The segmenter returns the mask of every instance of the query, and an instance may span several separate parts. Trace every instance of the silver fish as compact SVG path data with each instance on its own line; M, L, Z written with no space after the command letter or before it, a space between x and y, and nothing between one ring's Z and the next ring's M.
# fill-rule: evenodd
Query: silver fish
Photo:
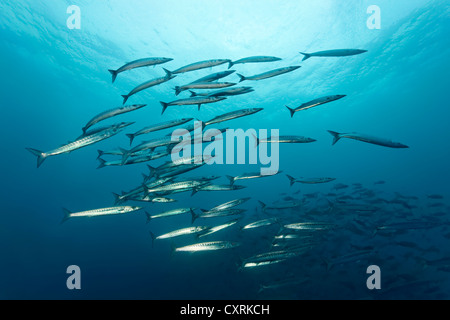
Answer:
M184 214L191 212L192 214L193 210L192 208L177 208L179 209L175 209L163 212L158 214L152 215L146 213L147 217L147 223L154 219L159 218L167 217L172 216Z
M130 138L130 145L131 145L135 137L141 135L157 131L166 129L185 124L186 123L193 120L193 118L183 118L181 119L173 120L161 123L146 127L132 134L126 134L126 136Z
M214 211L209 211L203 212L200 214L196 214L193 212L191 212L192 216L192 223L194 223L196 219L201 218L213 218L231 216L235 215L239 215L247 211L244 209L224 209L226 210Z
M113 127L97 133L90 135L69 143L53 150L45 152L40 151L36 149L25 148L37 157L37 167L39 168L47 157L53 156L72 152L73 151L93 144L112 137L124 129L118 126L113 126Z
M284 224L284 228L296 230L315 231L328 230L333 229L337 226L331 223L321 222L303 222L301 223L296 223L285 225Z
M311 143L316 141L318 141L312 138L301 136L273 136L265 139L261 139L253 135L255 139L255 146L257 146L261 143Z
M216 66L226 63L230 62L232 60L226 59L213 59L215 60L210 60L202 61L190 64L175 70L170 73L175 74L183 73L196 70L213 67Z
M112 82L113 84L118 74L125 71L137 68L155 65L159 64L163 64L173 60L172 58L165 58L157 57L155 58L146 58L133 61L126 64L116 70L108 70L112 75Z
M242 175L233 177L228 175L226 176L230 181L230 185L232 185L238 180L246 180L251 179L268 177L273 176L282 172L283 171L277 171L279 172L274 172L274 174L270 175L263 175L259 172L251 173L246 173Z
M240 74L236 74L240 77L240 82L247 80L261 80L273 77L290 72L291 72L301 67L299 66L293 66L289 67L281 68L273 70L260 74L248 77L246 77Z
M276 218L268 218L270 219L266 219L260 220L246 225L240 230L252 229L261 227L266 226L273 225L271 224L277 223L278 219Z
M242 109L230 112L217 116L214 118L202 124L205 127L209 125L223 122L254 114L263 110L263 108L251 108L247 109Z
M208 227L205 231L205 232L200 233L198 237L203 237L219 231L229 227L237 223L238 219L235 219L224 224L212 227Z
M160 103L162 106L162 114L164 113L168 106L181 105L198 105L198 107L199 111L202 104L206 104L218 102L226 99L226 97L190 97L192 98L181 99L174 101L168 103L160 101Z
M195 189L197 191L230 191L239 190L247 187L243 186L237 185L206 185Z
M122 114L137 110L142 108L146 106L146 104L140 104L136 105L133 105L125 106L109 110L106 111L99 114L94 117L82 128L83 132L84 134L88 128L94 125L99 122L112 117Z
M210 242L207 242L199 243L182 247L175 248L171 249L176 252L184 251L185 252L190 252L211 251L234 248L240 246L240 243L236 242L224 241L214 241Z
M206 213L206 211L210 212L217 211L225 210L239 205L244 203L251 199L252 198L247 197L246 198L242 198L233 200L222 204L215 207L209 210L204 210Z
M230 87L236 85L236 83L226 82L199 82L195 83L191 83L186 85L180 86L175 86L174 91L175 89L175 95L178 95L183 91L191 89L217 89Z
M123 104L125 104L129 98L130 97L135 94L139 92L149 88L166 82L176 77L176 75L172 75L168 70L164 69L166 73L166 76L151 80L143 83L139 85L132 90L126 95L122 95L123 99L124 97Z
M332 145L336 144L341 138L347 138L356 140L368 143L386 147L395 148L409 148L408 146L401 143L395 142L382 138L375 137L364 134L358 133L340 133L333 131L328 130L329 133L333 136L333 140Z
M230 60L228 68L229 70L233 65L237 64L254 63L271 62L283 60L281 58L269 56L253 56L251 57L243 58L232 62Z
M185 235L188 235L200 233L208 229L208 227L204 226L198 226L194 227L189 227L176 230L157 236L152 232L150 231L151 236L152 240L152 247L155 240L166 239L168 239Z
M345 95L329 95L331 96L326 96L315 99L305 103L294 109L293 109L288 106L285 107L290 111L291 117L292 118L296 112L309 109L317 106L335 101L343 98L347 96Z
M298 207L302 205L302 201L298 200L291 200L293 201L288 201L275 203L269 206L267 206L264 202L260 201L258 201L262 208L262 209L264 212L268 210L278 210L289 209Z
M201 78L190 83L192 84L202 82L211 82L225 77L235 72L235 70L227 70L229 71L224 71L215 73Z
M312 57L338 57L355 55L360 54L367 52L367 50L355 49L337 49L333 50L330 50L322 51L311 53L306 53L300 52L304 57L302 61L304 61Z
M115 207L111 207L92 210L74 213L64 208L63 210L64 212L64 217L61 223L62 223L68 220L68 219L80 217L92 217L110 215L114 215L127 213L137 211L142 209L142 207L130 206L117 206Z
M191 90L190 89L191 97L202 96L218 97L219 96L231 96L244 94L249 93L254 91L255 90L251 87L235 87L235 88L220 90L215 91L208 93L198 93Z

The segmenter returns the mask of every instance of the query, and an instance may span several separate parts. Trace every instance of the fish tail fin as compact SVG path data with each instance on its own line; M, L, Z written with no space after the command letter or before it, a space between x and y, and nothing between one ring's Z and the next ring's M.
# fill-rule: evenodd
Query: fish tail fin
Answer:
M146 223L148 224L151 220L152 219L150 214L146 211L145 212L147 218Z
M135 135L133 134L126 134L126 135L130 140L130 146L131 146L135 137Z
M330 271L333 266L333 264L330 260L326 259L323 259L323 260L326 265L326 270L329 271Z
M162 69L165 71L166 75L165 77L168 78L172 77L172 72L165 68Z
M168 106L168 103L167 103L160 101L160 103L162 106L162 111L161 115L164 114L164 113Z
M61 224L68 220L69 218L70 220L70 217L71 211L67 210L69 209L63 208L64 215L62 220L61 223Z
M122 160L121 165L124 165L128 159L130 155L129 151L122 148L118 148L121 150L122 154Z
M98 159L105 153L101 150L97 150L98 154L97 160Z
M240 79L239 83L245 81L246 80L245 76L242 75L238 73L237 75L238 75Z
M156 238L155 234L151 231L149 231L150 235L152 239L152 249L154 246L154 241Z
M257 136L253 133L252 134L253 138L254 136L255 142L255 148L259 145L260 141Z
M123 104L125 104L126 103L129 97L128 95L122 95L123 99L124 97Z
M190 97L194 97L197 96L197 93L191 90L188 91L191 93Z
M170 246L171 248L170 252L170 256L171 258L176 251L176 247L174 243L172 241Z
M231 61L229 61L228 64L228 69L229 69L235 64Z
M311 56L311 54L300 52L300 54L304 55L303 59L301 60L304 61L310 58Z
M175 95L178 96L181 92L182 90L180 86L175 86L174 91L175 89Z
M200 111L201 105L202 104L198 104L198 111Z
M105 164L106 162L107 161L101 158L98 158L98 160L100 163L98 167L96 168L99 169L100 169L106 166Z
M118 74L119 73L115 70L110 70L112 69L108 70L112 75L112 83L114 83Z
M295 109L293 109L289 107L286 105L286 108L290 111L291 119L293 117L295 113Z
M334 145L339 141L341 137L340 138L340 133L334 131L326 130L333 136L333 140L332 145Z
M26 148L26 150L27 150L33 154L33 155L37 156L37 168L39 168L47 157L47 156L44 152L34 149L30 148Z
M194 212L192 208L191 207L190 212L192 217L191 221L192 225L195 221L199 216L199 215Z
M290 186L292 186L296 181L296 179L295 178L291 176L286 174L286 175L290 182Z
M226 176L230 181L230 185L233 185L235 181L235 178L231 176L227 175Z
M258 202L261 206L262 207L262 211L265 211L266 207L266 204L263 202L259 200L258 201Z
M113 192L113 195L115 199L115 205L116 205L122 202L121 200L121 196L118 194Z
M154 167L148 164L147 165L147 166L149 170L149 175L147 176L147 180L144 181L147 181L154 176L155 176L155 175L157 171L158 170Z
M198 191L198 190L199 189L195 188L192 190L191 197L195 195Z

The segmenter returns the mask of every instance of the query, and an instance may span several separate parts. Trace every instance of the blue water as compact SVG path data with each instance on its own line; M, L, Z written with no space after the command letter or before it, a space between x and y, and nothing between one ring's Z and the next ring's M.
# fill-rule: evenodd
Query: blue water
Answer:
M18 1L0 3L1 98L0 131L2 136L0 242L0 299L306 299L449 298L449 271L445 263L424 268L422 262L448 257L450 176L447 163L450 156L449 109L449 7L447 1L313 1L173 1ZM280 231L277 225L242 232L236 225L204 239L240 241L240 248L195 254L171 253L171 242L178 247L196 242L193 237L156 241L153 249L149 231L159 234L192 225L189 214L147 222L144 213L86 219L72 219L61 225L63 207L77 212L114 205L112 193L131 189L142 183L141 173L149 172L145 164L97 169L97 151L130 146L125 134L155 123L183 117L194 117L204 121L231 110L258 107L265 108L258 114L221 124L216 128L279 129L281 135L304 135L318 140L311 144L280 144L280 175L236 183L247 187L239 191L186 193L175 194L176 204L143 204L151 214L179 207L208 208L242 196L253 198L241 207L247 210L239 226L267 217L256 200L270 204L287 197L304 200L303 208L270 213L289 222L324 220L340 223L345 227L321 235L321 243L302 256L274 265L239 271L240 260L269 250L273 237ZM252 75L287 66L300 65L299 70L266 80L242 82L256 91L205 106L170 107L162 117L159 101L175 101L174 88L214 72L226 70L226 65L181 74L175 79L132 96L128 103L145 103L148 107L105 121L109 124L124 121L137 122L115 137L65 155L51 157L37 170L35 157L24 148L51 150L81 135L81 129L95 114L122 105L122 96L140 83L165 75L161 67L172 69L206 59L237 59L257 55L277 56L283 60L269 63L241 64L233 67L239 74ZM398 199L398 194L416 199L406 200L411 208L387 202L376 212L366 215L328 211L326 199L336 201L329 194L350 195L355 182L376 193L378 199ZM349 226L367 226L371 230L380 224L413 219L441 222L441 227L402 231L386 236L357 232ZM404 143L409 149L391 149L344 138L332 147L332 138L326 130L366 133ZM229 183L225 176L260 170L256 165L207 165L183 176L221 175L218 185ZM113 85L108 69L118 68L127 62L146 57L171 57L171 63L121 73ZM368 49L367 54L338 58L312 58L303 62L299 53L343 48ZM368 260L350 262L327 270L323 261L353 252L355 245L375 252ZM285 104L294 107L320 96L345 93L346 98L290 116ZM295 177L334 177L337 181L321 185L296 184L290 188L286 173ZM372 264L380 266L382 290L367 290L367 267ZM67 290L67 266L78 265L81 270L81 290ZM367 8L374 3L381 8L381 30L366 27ZM66 8L74 4L81 9L81 29L68 29ZM270 284L289 277L304 282L257 292L262 284ZM217 225L230 219L223 218L195 223ZM150 133L149 138L161 137L171 131ZM334 189L337 183L349 185L344 191ZM234 73L223 81L239 81ZM433 194L443 195L439 201L428 198ZM155 161L152 165L162 164L167 158ZM381 179L386 184L373 185ZM404 245L391 245L402 240Z

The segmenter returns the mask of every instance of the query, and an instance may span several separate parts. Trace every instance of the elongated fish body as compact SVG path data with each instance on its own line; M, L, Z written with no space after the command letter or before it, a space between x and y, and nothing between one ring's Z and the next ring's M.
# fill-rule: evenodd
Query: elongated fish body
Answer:
M175 209L167 211L154 215L147 214L147 222L154 219L159 218L169 217L172 216L185 214L193 211L193 209L191 208L177 208L179 209Z
M260 227L267 226L271 225L277 222L279 220L276 218L268 218L270 219L265 219L261 220L248 224L243 227L242 226L242 230L258 228Z
M249 93L254 91L255 90L251 87L236 87L234 88L226 89L222 90L219 90L208 93L198 93L190 90L191 94L191 97L202 96L218 97L221 96L231 96L244 94Z
M256 138L255 146L257 146L261 143L311 143L316 141L315 139L307 137L301 136L273 136L269 138L265 139L261 139L254 136L255 140Z
M202 186L196 190L201 191L230 191L239 190L247 187L243 186L237 185L204 185L206 186Z
M217 116L214 118L204 123L204 127L209 125L218 123L246 116L254 114L263 110L263 108L251 108L247 109L243 109L234 111Z
M26 149L36 156L37 156L37 167L39 168L47 157L68 153L73 151L93 144L109 138L115 135L124 129L118 126L114 126L110 128L92 135L86 136L73 142L69 143L58 148L47 152L43 152L32 148L28 148Z
M300 52L304 57L302 61L304 61L312 57L336 57L349 56L361 54L367 52L367 50L355 49L337 49L333 50L330 50L322 51L311 53L306 53Z
M258 254L246 259L243 261L244 263L255 262L271 261L291 258L299 255L299 254L303 252L299 250L292 251L288 250L283 250L279 251L274 251Z
M386 147L395 148L409 148L409 147L401 143L395 142L382 138L375 137L364 134L358 133L340 133L328 130L329 133L333 136L333 140L332 145L336 144L341 138L345 138L352 139L368 143Z
M255 268L263 266L271 265L279 263L288 260L286 259L275 259L277 260L272 260L253 262L247 262L243 263L242 268Z
M326 96L315 99L308 102L304 103L297 108L293 109L287 106L286 107L290 112L292 118L295 113L299 111L305 110L324 104L338 100L343 98L347 96L345 95L329 95L331 96Z
M211 82L225 77L235 72L235 70L227 70L229 71L216 72L218 73L211 74L207 76L203 77L192 82L190 83L193 84L203 82Z
M337 179L335 178L326 177L312 178L305 178L301 177L299 178L295 178L289 175L287 175L288 178L290 182L290 186L291 186L295 183L312 184L318 184L331 182Z
M236 242L224 241L213 241L211 242L207 242L199 243L182 247L174 248L174 251L179 252L194 252L207 251L211 251L234 248L240 246L240 243Z
M204 226L197 226L195 227L189 227L176 230L157 236L156 236L152 233L151 232L152 240L152 241L157 240L165 239L169 239L177 237L186 235L190 235L200 233L208 229L208 227Z
M302 205L302 202L299 200L294 200L290 201L287 201L283 202L275 203L269 206L267 206L264 202L260 201L258 201L261 206L263 211L272 210L278 210L289 209L298 207Z
M208 68L220 65L226 63L230 62L232 60L226 59L213 59L215 60L210 60L202 61L187 65L171 72L172 74L176 74L188 72L201 69Z
M226 177L230 180L230 184L232 185L238 180L244 180L260 178L268 177L281 173L281 171L277 172L273 172L275 173L271 175L262 175L262 174L258 172L252 173L246 173L242 175L233 177L227 175Z
M154 58L146 58L133 61L126 64L116 70L109 70L109 71L112 75L112 82L114 83L115 80L118 74L125 71L137 68L155 65L159 64L163 64L173 60L172 58L163 58L158 57Z
M169 154L166 150L162 152L154 152L142 155L136 156L131 157L127 159L125 163L122 164L122 160L120 160L106 161L101 158L97 158L100 162L98 169L108 166L116 166L129 165L142 163L158 159L166 156Z
M240 82L247 80L255 80L253 81L261 80L273 77L290 72L291 72L301 67L299 66L293 66L289 67L281 68L273 70L260 74L248 77L246 77L240 74L236 74L240 77Z
M234 219L236 220L233 220L224 224L212 227L208 227L205 231L200 233L198 237L203 237L212 234L229 227L237 223L238 219Z
M142 209L142 207L128 206L114 206L116 207L111 207L92 210L80 212L73 213L66 209L62 209L64 210L64 217L62 222L64 222L69 219L73 218L84 217L94 217L99 216L114 215L123 214L136 211Z
M82 128L83 132L84 133L85 133L87 129L99 122L112 117L122 114L137 110L142 108L146 106L146 104L139 104L137 105L133 105L125 106L109 110L108 110L97 115L93 118Z
M192 213L192 224L196 219L201 218L213 218L231 216L243 214L247 210L243 209L225 209L227 210L211 211L203 212L199 214Z
M139 92L154 86L167 82L176 77L176 75L173 75L169 73L165 68L164 70L166 71L167 75L164 77L159 78L148 81L141 84L136 87L126 95L122 95L123 99L124 97L123 104L125 104L129 98L130 97L135 94Z
M302 223L296 223L285 225L284 224L284 228L296 230L317 231L334 229L335 225L330 223L318 222L304 222Z
M84 137L96 134L102 131L106 131L107 130L116 128L117 129L124 128L131 125L135 123L136 122L123 122L119 123L107 126L99 127L89 130L88 130L79 136L76 140L82 139Z
M183 91L191 89L217 89L230 87L236 85L236 83L226 82L199 82L197 83L193 83L181 86L175 86L175 94L177 95Z
M146 134L157 131L166 129L185 124L186 123L193 120L193 118L183 118L181 119L173 120L161 123L146 127L132 134L127 134L127 135L130 139L130 145L131 145L135 137L141 135Z
M139 145L126 152L124 151L123 157L128 156L137 152L155 148L160 147L167 146L172 144L176 144L179 142L177 141L172 141L172 137L165 137L161 138L145 141Z
M247 197L245 198L235 199L217 206L207 211L210 212L224 210L237 206L246 202L252 198Z
M201 181L197 181L191 180L193 181L186 181L178 182L167 185L159 186L161 187L149 188L147 189L147 193L163 192L167 192L171 191L172 192L180 189L193 188L199 187L199 186L207 184L209 182Z
M226 97L212 97L206 96L208 97L194 97L183 99L181 99L167 103L160 101L160 103L163 107L161 115L162 114L163 114L167 108L169 106L180 105L178 106L185 105L198 105L199 111L202 104L206 104L218 102L226 99Z
M250 57L244 58L231 62L230 60L228 68L229 69L234 65L239 64L252 63L256 63L271 62L283 60L281 58L269 56L254 56Z

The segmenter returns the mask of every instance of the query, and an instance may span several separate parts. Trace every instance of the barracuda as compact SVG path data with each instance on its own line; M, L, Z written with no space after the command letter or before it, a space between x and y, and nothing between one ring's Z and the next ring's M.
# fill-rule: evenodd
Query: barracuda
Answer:
M167 58L158 57L154 58L146 58L133 61L126 64L116 70L108 70L112 75L112 82L113 84L118 74L125 71L137 68L149 66L153 66L159 64L163 64L173 60L172 58Z
M214 241L212 242L207 242L199 243L182 247L175 248L171 249L176 252L194 252L207 251L211 251L234 248L240 246L240 243L236 242L224 241Z
M61 223L62 223L72 218L85 217L93 217L110 215L114 215L123 214L140 210L142 209L142 207L130 206L118 206L114 207L111 207L92 210L80 212L76 212L74 213L64 208L64 217Z

